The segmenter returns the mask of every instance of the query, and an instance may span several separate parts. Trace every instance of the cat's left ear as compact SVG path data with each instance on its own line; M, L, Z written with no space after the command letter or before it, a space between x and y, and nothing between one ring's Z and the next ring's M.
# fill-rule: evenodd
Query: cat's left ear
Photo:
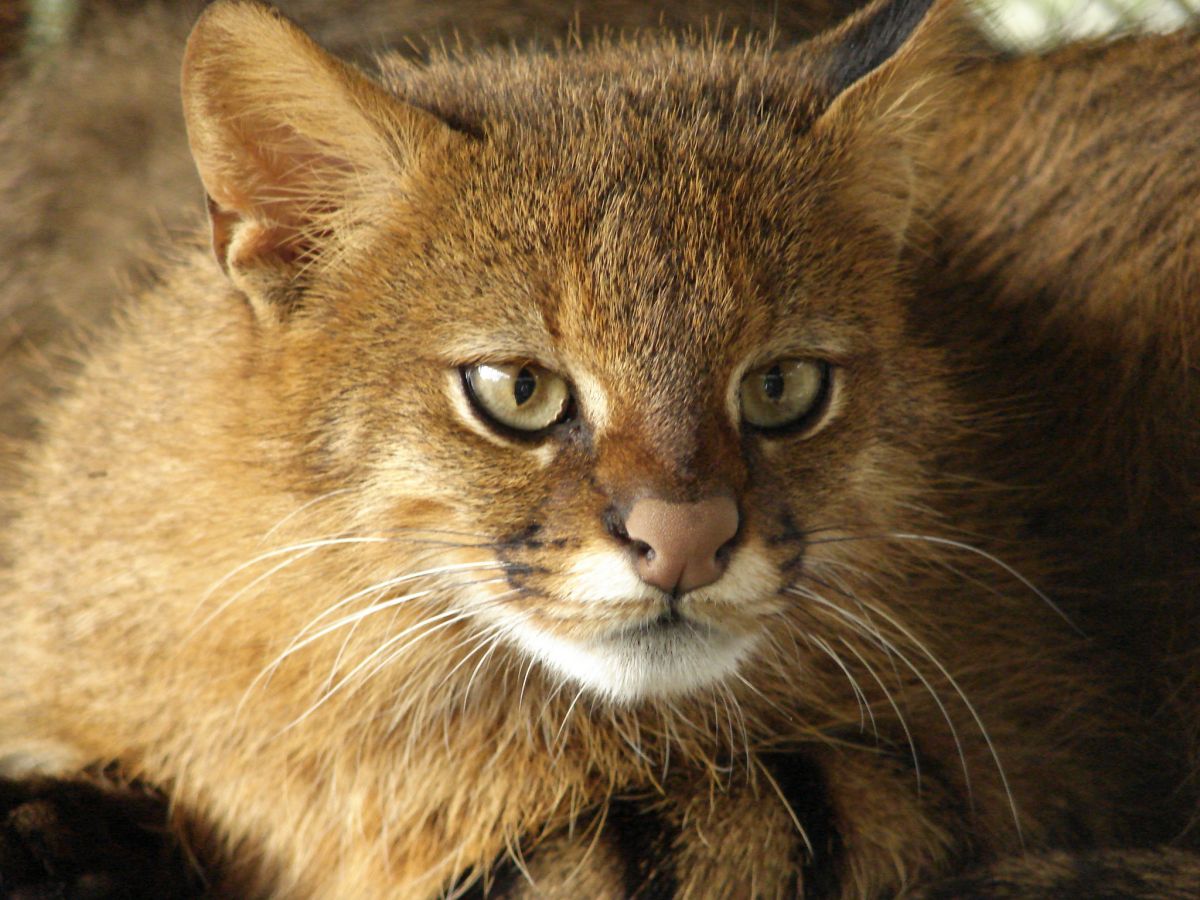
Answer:
M208 196L214 251L222 267L263 318L283 319L302 294L308 277L353 242L364 224L377 220L429 163L469 140L434 115L404 103L357 70L325 52L293 24L264 3L242 0L218 0L202 14L189 39L183 67L183 103L190 147Z
M789 52L811 92L815 117L810 134L817 143L836 149L838 157L853 170L838 179L846 191L859 193L863 206L895 238L897 249L903 242L921 187L918 181L922 136L933 120L939 94L945 91L957 62L977 49L978 40L957 0L876 0L834 29Z

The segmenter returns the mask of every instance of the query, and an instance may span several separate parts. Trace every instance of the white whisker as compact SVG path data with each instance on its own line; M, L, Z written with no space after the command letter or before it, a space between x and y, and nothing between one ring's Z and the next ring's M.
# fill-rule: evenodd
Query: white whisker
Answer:
M846 677L856 697L860 713L860 730L865 730L866 720L869 717L874 735L878 740L879 734L873 711L860 685L843 661L826 641L813 633L803 636L817 645L841 670Z
M736 716L737 722L742 740L747 773L751 772L752 764L751 742L748 731L745 715L740 702L737 697L727 685L720 684L718 685L730 716L730 728L733 728L733 717ZM733 737L731 733L730 740L730 751L733 752Z
M269 559L303 550L318 549L325 547L367 543L374 544L392 542L391 538L375 536L371 537L338 537L307 540L265 552L235 567L215 582L202 597L200 606L227 582L244 570Z
M912 643L939 672L953 688L979 730L991 756L1008 801L1019 843L1025 844L1019 815L1007 776L993 741L977 710L956 680L936 656L902 624L876 604L867 604L878 615ZM900 654L900 658L925 685L945 716L957 743L964 767L964 776L969 796L971 796L970 784L962 749L957 733L942 704L924 676L904 655ZM815 594L810 594L810 598L816 600L845 617L854 618L851 614Z
M758 765L759 772L767 779L792 821L808 852L810 859L815 858L816 851L801 821L774 777L767 766L759 760Z
M511 565L497 561L478 561L466 563L455 563L390 578L360 590L334 603L308 622L299 632L296 639L300 639L315 625L338 610L365 596L381 592L419 579L486 569L505 569ZM322 633L327 633L327 629L322 629ZM345 624L344 618L340 623Z
M201 620L189 633L185 640L190 640L223 613L241 597L279 572L315 552L315 548L310 547L299 551L258 576L236 591ZM212 596L214 589L210 589L193 608L191 615L194 616ZM245 565L252 565L257 562L265 561L266 557L261 557ZM243 570L244 566L236 571Z
M268 539L290 521L312 507L335 497L356 492L358 488L341 488L324 493L304 503L284 516L258 539L260 544L266 543Z
M968 797L974 799L969 769L962 741L952 718L937 692L924 674L901 651L876 628L871 627L859 617L845 610L816 593L799 586L793 586L790 591L817 603L834 612L856 628L859 633L883 647L889 647L895 655L920 681L940 712L947 725L955 744L963 772L964 784Z
M937 657L902 624L875 604L870 604L878 614L909 640L939 671L955 691L971 716L980 732L991 755L1010 807L1019 843L1024 846L1024 836L1015 800L1007 776L989 732L976 708L953 676Z
M808 542L813 545L875 540L888 540L920 542L949 547L972 553L996 566L1011 576L1034 595L1078 634L1083 637L1087 636L1069 616L1043 591L1013 566L991 553L968 543L938 536L903 532L879 532L881 533L850 534ZM935 563L946 565L945 561L934 559Z
M470 618L470 614L455 610L450 610L432 616L405 629L385 641L337 682L334 686L323 693L321 697L290 723L280 731L287 731L299 725L335 695L353 681L356 675L410 634L422 628L426 630L396 650L392 650L392 657L409 648L418 641L435 632Z
M464 705L471 692L472 685L482 667L498 648L500 643L496 636L498 629L493 628L484 633L484 637L488 638L489 648L483 655L477 663L471 674L463 691L463 701Z
M435 587L413 592L389 599L344 616L302 639L299 635L256 676L244 695L242 701L262 680L269 680L271 676L287 658L325 637L349 625L355 625L364 619L377 614L425 598L446 588L444 584ZM393 579L380 583L368 591L360 591L354 596L362 596L368 593L379 593L399 583L412 580L417 577L423 577L428 573L416 573L411 576ZM458 571L482 568L495 568L499 566L483 566L475 564L462 564L462 568L444 567ZM502 577L477 582L473 584L491 584L505 581ZM340 649L335 663L341 659L342 653ZM344 601L339 601L338 606L344 605ZM332 673L326 684L332 680Z
M919 757L914 740L906 720L895 700L876 671L851 643L839 636L839 641L855 656L880 688L885 698L895 713L897 720L905 735L912 758L918 794L920 794L922 786L922 778Z
M563 717L562 722L555 737L554 743L558 748L558 754L560 757L566 746L560 743L563 733L576 705L586 690L586 687L581 687L575 695L572 701L569 705Z

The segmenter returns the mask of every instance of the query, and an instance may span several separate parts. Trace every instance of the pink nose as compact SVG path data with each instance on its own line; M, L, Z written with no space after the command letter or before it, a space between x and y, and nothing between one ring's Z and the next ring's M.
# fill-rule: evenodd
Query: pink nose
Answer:
M736 534L739 522L737 503L731 498L722 496L691 503L673 503L654 498L645 498L635 502L624 523L625 530L639 551L635 566L642 580L671 594L683 593L712 583L721 578L727 562L719 552Z

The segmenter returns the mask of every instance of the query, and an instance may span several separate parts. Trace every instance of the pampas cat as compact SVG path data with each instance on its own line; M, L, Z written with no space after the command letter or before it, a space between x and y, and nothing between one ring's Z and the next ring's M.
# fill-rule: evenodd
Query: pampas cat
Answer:
M190 142L210 204L212 249L185 245L87 357L28 454L2 607L18 638L3 664L2 727L10 764L65 774L107 759L170 789L182 814L204 823L227 853L222 890L312 896L433 895L521 843L534 873L559 889L611 862L624 888L712 895L886 895L1021 848L1072 848L1117 842L1142 810L1157 758L1133 740L1140 721L1111 646L1083 638L1068 620L1104 618L1096 583L1058 558L1051 528L1028 517L1076 501L1112 460L1104 454L1048 501L1023 480L1040 447L1094 449L1064 436L998 460L1005 421L987 402L1014 396L983 364L1029 365L986 336L995 313L963 313L962 280L921 272L929 233L970 195L941 191L938 171L974 170L970 139L950 139L958 102L976 102L955 66L953 10L887 2L794 51L649 37L582 50L382 64L381 85L326 55L289 24L255 4L218 3L195 29L183 72ZM966 254L952 257L997 288L980 303L1005 296L993 266ZM597 841L582 858L567 823Z

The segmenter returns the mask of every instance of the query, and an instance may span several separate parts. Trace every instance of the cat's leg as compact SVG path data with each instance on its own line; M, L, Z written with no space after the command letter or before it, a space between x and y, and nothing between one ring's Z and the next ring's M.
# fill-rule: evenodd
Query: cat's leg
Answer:
M68 897L82 900L201 897L205 891L205 880L169 826L167 799L155 790L113 779L108 772L75 779L63 779L36 775L21 779L0 778L0 895L15 900Z
M1200 895L1200 855L1172 848L1156 848L1143 850L1104 850L1075 854L1062 852L1030 855L1008 859L982 869L947 880L917 893L914 900L957 900L966 896L983 900L1095 900L1099 898L1128 898L1132 900L1190 900Z

